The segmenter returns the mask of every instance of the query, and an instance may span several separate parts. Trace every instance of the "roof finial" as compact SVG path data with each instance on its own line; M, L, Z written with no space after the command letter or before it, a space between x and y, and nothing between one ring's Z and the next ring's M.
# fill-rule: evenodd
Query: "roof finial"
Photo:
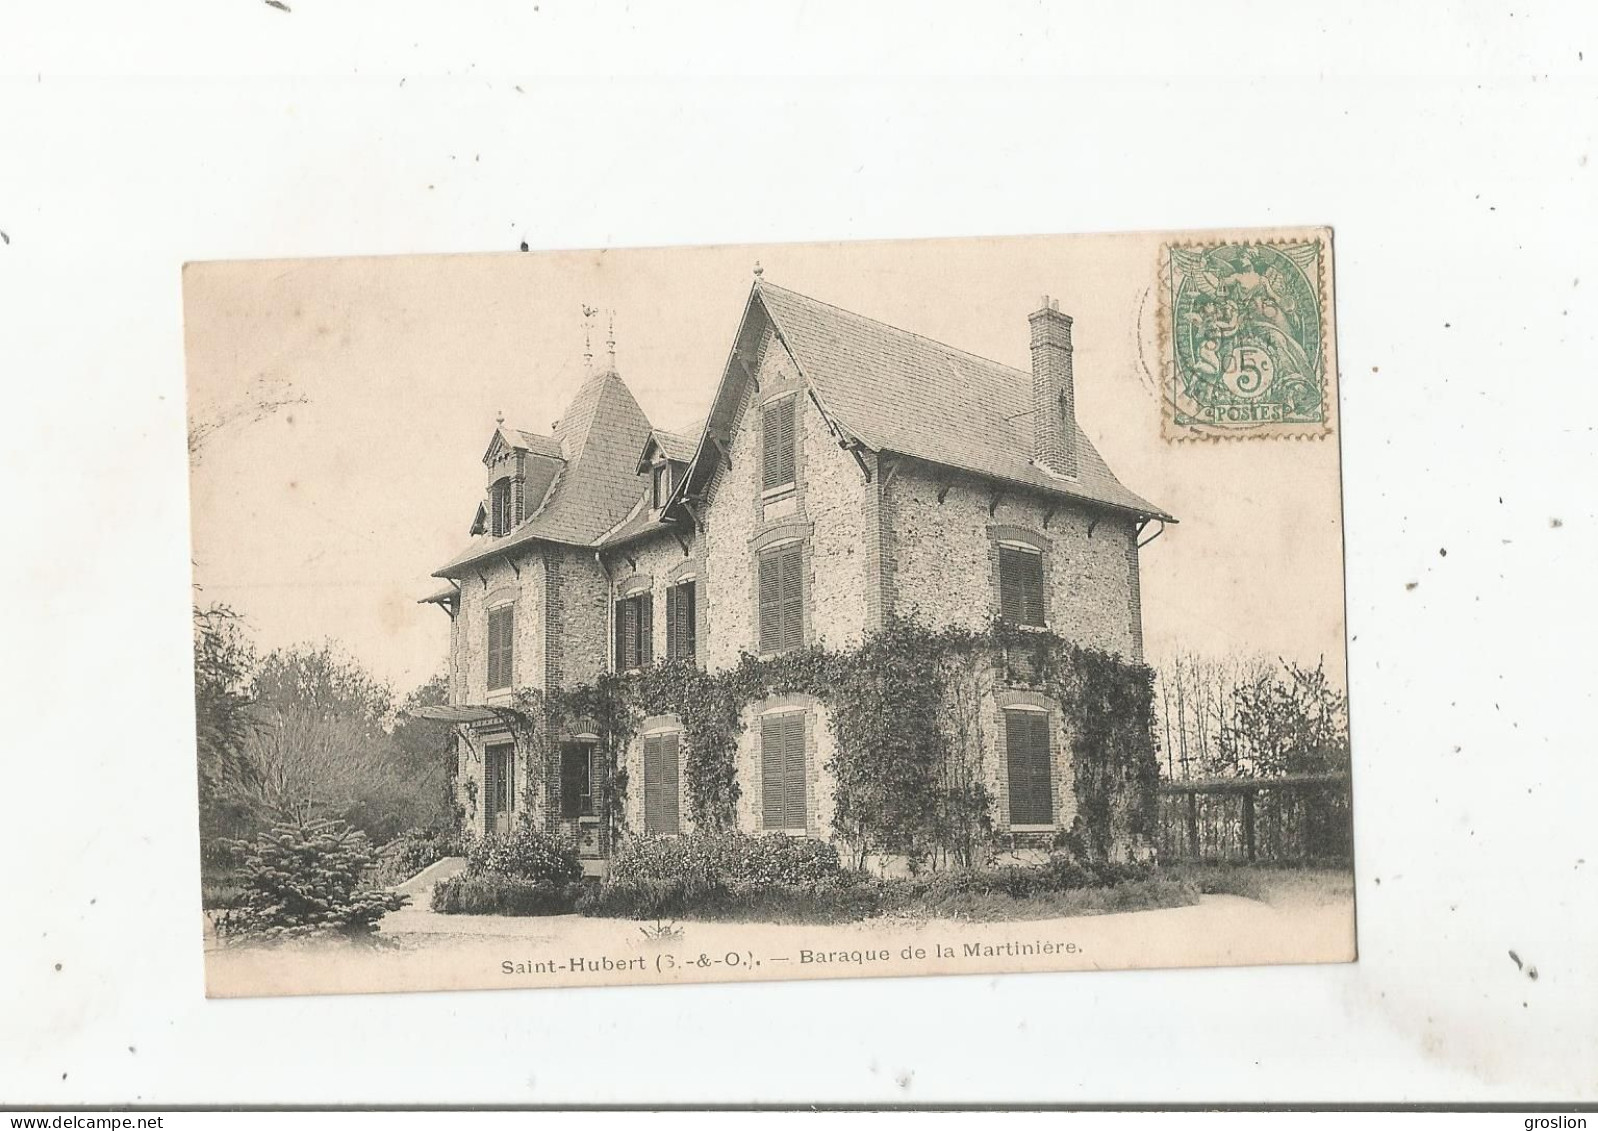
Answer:
M504 424L505 418L503 411L499 410L496 414L496 424L501 426Z
M608 319L608 334L607 341L610 369L615 370L616 350L616 345L614 329L614 309L609 312Z
M763 276L764 269L759 260L757 258L753 269L753 273L757 279Z
M584 321L584 374L593 374L592 357L591 328L593 315L597 313L597 309L590 307L586 304L582 304L581 309Z

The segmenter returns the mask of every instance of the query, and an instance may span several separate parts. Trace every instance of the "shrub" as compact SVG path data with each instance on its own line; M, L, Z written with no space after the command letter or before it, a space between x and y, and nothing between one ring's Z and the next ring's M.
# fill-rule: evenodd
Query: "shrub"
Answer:
M462 854L458 837L450 830L434 829L409 829L380 850L374 877L382 886L390 886L407 881L427 867L441 859Z
M576 907L580 913L590 916L651 920L685 918L703 920L808 923L846 922L871 917L882 909L879 885L870 880L847 878L830 879L807 885L770 884L766 885L708 883L696 878L677 877L610 881L584 894Z
M448 914L494 914L516 916L532 916L566 914L574 910L583 891L580 883L555 884L495 875L463 875L439 882L432 890L431 907L433 911Z
M778 834L755 836L737 833L694 833L672 837L644 835L630 839L614 864L611 876L616 882L638 882L688 880L699 885L752 886L782 885L803 886L838 878L842 869L836 848L829 842Z
M509 834L484 836L475 840L467 848L467 874L474 876L499 876L559 887L579 882L583 874L578 852L575 844L545 834L525 825L519 825Z
M279 940L321 933L366 936L373 934L382 915L405 905L407 897L367 887L366 879L376 860L365 835L336 820L316 820L304 824L279 826L249 841L233 841L229 847L238 863L239 893L225 917L218 918L218 933Z

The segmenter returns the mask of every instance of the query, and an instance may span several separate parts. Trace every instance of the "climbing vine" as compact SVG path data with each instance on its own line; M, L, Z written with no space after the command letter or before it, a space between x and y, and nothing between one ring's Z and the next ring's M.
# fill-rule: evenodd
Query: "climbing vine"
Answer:
M995 623L982 630L929 629L914 621L896 620L848 653L814 647L763 660L744 654L732 669L708 673L685 661L663 662L627 675L606 674L593 683L550 693L520 690L504 714L524 755L544 773L524 773L524 820L545 809L538 792L560 777L559 735L589 731L600 737L610 844L625 838L628 782L624 756L648 716L672 715L680 722L689 817L701 831L732 829L740 794L735 760L746 706L773 695L809 694L827 706L837 752L825 767L835 780L834 835L858 867L872 854L902 854L914 867L975 864L994 837L985 706L1000 687L1035 689L1058 702L1070 738L1077 819L1067 841L1085 858L1111 859L1151 830L1158 762L1152 719L1152 671L1108 653L1077 647L1053 633Z

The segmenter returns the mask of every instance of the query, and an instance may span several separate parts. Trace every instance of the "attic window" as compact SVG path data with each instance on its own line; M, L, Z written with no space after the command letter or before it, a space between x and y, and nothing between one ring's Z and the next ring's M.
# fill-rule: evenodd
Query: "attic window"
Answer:
M503 536L509 532L511 525L511 484L509 479L500 479L494 483L490 489L491 524L490 531L493 537Z
M795 420L796 396L787 396L768 403L762 407L762 434L763 462L762 487L765 492L775 492L793 487L796 477L796 427Z
M670 463L664 461L654 464L652 476L652 508L659 511L671 494L672 480Z

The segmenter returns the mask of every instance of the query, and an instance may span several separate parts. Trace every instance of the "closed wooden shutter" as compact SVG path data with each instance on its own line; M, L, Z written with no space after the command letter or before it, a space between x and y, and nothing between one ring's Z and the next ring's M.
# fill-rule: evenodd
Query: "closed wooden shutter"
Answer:
M790 829L802 829L807 827L806 803L805 714L795 712L782 716L786 762L784 797L784 827Z
M487 627L487 681L489 689L498 689L510 686L513 676L514 636L514 605L489 611Z
M1040 711L1007 710L1005 716L1010 820L1012 825L1050 825L1054 821L1052 795L1049 715Z
M615 638L614 647L614 659L615 669L619 672L627 669L627 662L626 601L617 601L614 605L613 617Z
M758 562L759 608L759 649L764 655L782 651L782 566L778 556L768 554L761 557Z
M679 643L679 658L693 660L697 655L696 622L697 586L696 581L688 581L677 587L678 597L676 614L678 623L677 636Z
M1042 562L1041 553L1004 546L999 549L1000 614L1002 618L1013 623L1040 626L1044 625Z
M762 827L771 830L803 829L807 826L805 743L805 714L800 712L763 716L761 744L762 764Z
M795 397L790 396L764 406L762 419L763 427L763 489L770 490L795 482Z
M499 480L491 487L492 519L491 533L497 537L506 534L510 527L510 485L508 480Z
M666 592L667 601L666 612L667 658L673 660L692 660L695 656L695 582L689 581L668 588Z
M678 604L679 596L679 586L669 586L666 591L666 657L668 661L678 659L680 654Z
M487 686L491 689L501 687L499 668L499 643L500 619L496 610L489 610L486 628L487 670L486 674Z
M782 650L799 649L803 644L803 589L801 575L802 558L801 547L796 545L782 551Z
M762 776L762 824L764 829L773 830L785 828L784 822L786 762L784 725L782 716L767 716L762 718L761 729Z
M635 598L638 610L637 614L639 647L637 666L647 666L653 662L652 644L653 638L652 603L652 594L647 592Z
M644 800L646 832L664 835L673 835L679 832L679 746L677 733L646 736L644 747Z

